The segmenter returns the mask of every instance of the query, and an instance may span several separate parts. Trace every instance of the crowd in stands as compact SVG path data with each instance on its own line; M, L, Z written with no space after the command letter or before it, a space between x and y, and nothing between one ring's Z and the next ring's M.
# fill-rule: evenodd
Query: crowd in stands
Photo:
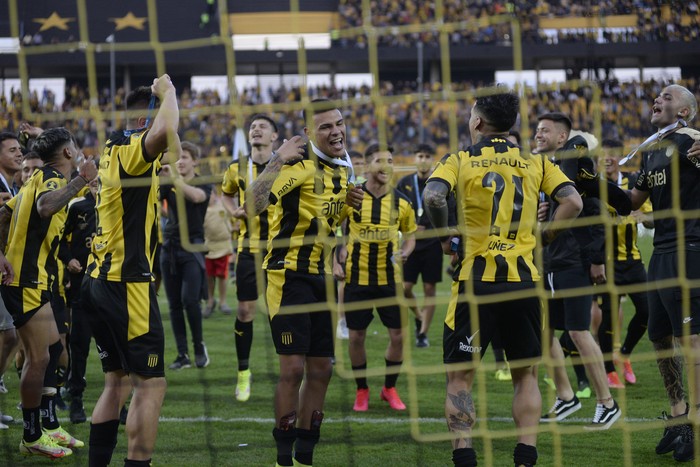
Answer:
M380 95L387 99L385 112L376 112L377 106L370 101L371 87L365 86L340 88L320 86L307 89L310 98L324 97L345 100L349 147L358 150L375 141L380 125L385 125L387 137L395 147L397 155L406 154L422 139L446 150L450 144L450 115L455 114L459 148L469 144L468 122L472 99L463 99L483 83L453 83L453 90L461 98L454 104L444 98L441 82L425 83L420 94L415 82L380 82ZM600 82L601 99L600 113L603 138L627 141L631 146L654 132L649 122L650 104L665 84L659 81L625 82L609 79ZM183 140L195 142L203 148L204 154L212 157L230 154L236 128L235 117L226 110L227 101L215 91L196 92L184 87L179 97L182 114L180 129ZM592 87L570 82L541 87L539 91L528 89L526 93L531 135L537 122L536 116L551 111L560 111L571 116L575 129L594 131L596 108ZM67 85L64 104L59 109L51 93L31 93L30 106L34 112L46 114L46 118L32 123L45 127L64 125L77 136L88 152L96 153L100 145L98 125L93 119L79 116L59 121L51 116L51 112L88 110L89 102L87 90L76 84ZM300 88L282 86L268 89L247 88L240 91L239 98L244 106L272 103L299 102L301 95ZM21 93L13 91L10 100L0 97L0 126L15 131L22 120ZM304 124L298 110L274 113L283 138L302 133ZM101 90L98 100L105 116L109 120L111 108L109 89ZM700 80L690 79L681 82L700 98ZM124 90L119 88L116 98L118 109L124 96ZM122 127L122 114L117 112L116 128Z
M372 13L370 18L374 27L391 27L423 24L441 19L446 23L459 23L460 27L449 35L450 44L490 44L509 45L512 40L510 23L493 23L489 20L496 15L512 13L520 20L523 43L548 44L579 42L593 42L604 43L619 42L632 43L644 41L696 41L700 34L700 18L697 0L691 0L669 6L666 2L639 0L584 2L531 0L493 1L480 0L469 2L458 0L443 0L443 17L438 18L434 2L423 2L415 0L376 0L371 3ZM605 17L611 15L637 15L637 27L592 29L561 29L546 31L539 26L542 18L563 17ZM400 33L390 30L378 37L378 46L413 47L419 41L429 46L439 46L439 32L435 30L411 33ZM363 26L362 0L339 0L340 29L344 29ZM364 34L353 37L341 37L335 43L339 47L367 48L367 38Z

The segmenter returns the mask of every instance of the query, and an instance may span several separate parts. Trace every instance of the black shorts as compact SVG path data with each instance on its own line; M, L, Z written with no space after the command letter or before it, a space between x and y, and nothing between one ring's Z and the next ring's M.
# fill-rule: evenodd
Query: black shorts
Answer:
M647 273L644 264L641 260L631 260L627 261L616 261L614 265L615 269L615 275L614 279L616 285L630 285L647 283Z
M115 282L96 279L86 275L83 282L81 294L86 312L93 313L94 317L90 322L104 372L123 370L128 373L132 372L145 377L164 377L164 333L154 285L150 282Z
M51 305L54 316L59 334L67 334L69 330L69 319L64 298L60 293L53 293L51 300Z
M443 253L441 245L438 241L430 241L424 246L420 245L420 240L416 248L407 259L403 267L403 279L405 282L416 283L420 274L424 283L438 283L442 281L443 273Z
M278 354L293 355L306 355L312 357L332 357L334 353L334 330L327 300L327 286L325 276L301 273L289 270L267 270L267 290L266 295L269 312L272 337Z
M373 301L378 300L386 304L384 306L376 306L377 311L384 326L391 329L399 329L403 327L401 309L398 304L395 285L372 286L368 286L345 283L344 301L345 305L356 302L365 302L354 306L345 306L345 315L348 328L352 330L366 330L373 319L373 311L375 307ZM407 322L407 318L403 317L403 325Z
M541 345L542 329L540 301L536 294L534 283L500 283L474 282L474 295L482 297L514 293L513 299L507 297L497 302L480 304L472 317L470 304L465 300L466 280L452 283L452 293L444 326L443 343L443 363L471 362L476 355L483 356L495 333L499 335L505 353L512 366L514 361L524 359L535 359L526 365L533 365L542 355ZM478 318L478 323L473 323L473 318Z
M616 289L619 294L617 297L617 305L619 305L620 299L623 295L628 295L634 304L636 314L642 313L642 316L646 315L648 320L648 311L647 294L646 290L633 292L623 290L616 286L626 286L642 284L647 285L647 275L644 263L640 260L627 260L625 261L615 261L615 281ZM598 302L604 312L612 311L612 294L604 293L599 296Z
M582 265L563 270L548 273L545 278L545 288L550 292L549 297L554 290L554 297L548 300L549 313L548 313L550 329L573 331L582 331L590 329L591 317L592 293L588 292L562 298L557 298L556 293L564 290L591 287L590 274L586 266Z
M653 341L672 335L678 337L684 334L700 334L700 288L690 288L675 286L660 288L654 284L659 281L670 279L675 279L679 278L677 259L678 251L667 252L653 253L649 262L648 277L649 289L648 293L649 309L649 324L648 328L649 338ZM686 278L690 280L696 280L700 278L700 251L687 250L686 255ZM684 311L683 302L684 291L689 299L689 308Z
M0 289L5 306L13 318L14 327L18 329L28 322L40 308L46 304L51 302L52 295L49 291L26 287L6 286L2 286Z
M238 256L236 267L236 293L238 301L256 301L263 292L258 287L258 274L264 282L265 273L262 269L262 261L264 255L261 256L248 253L241 252Z

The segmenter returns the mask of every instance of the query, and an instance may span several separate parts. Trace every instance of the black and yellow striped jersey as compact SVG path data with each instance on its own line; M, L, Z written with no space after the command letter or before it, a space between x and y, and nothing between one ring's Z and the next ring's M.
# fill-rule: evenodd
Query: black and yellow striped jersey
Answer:
M59 246L67 218L67 206L61 209L49 218L41 218L37 210L37 201L42 195L65 187L67 182L62 174L48 165L36 170L29 180L23 186L17 195L7 202L6 207L11 210L12 214L5 256L13 267L15 274L14 281L9 285L44 290L51 290L58 285L58 263L57 258Z
M274 206L274 213L268 241L268 252L262 267L269 270L287 269L310 274L323 274L330 271L330 254L335 245L335 232L344 206L347 192L349 169L344 166L336 166L321 160L304 159L292 164L283 166L271 189L270 202Z
M614 208L608 206L608 211L610 215L614 220L614 224L612 230L613 250L613 257L614 261L639 261L642 259L641 254L637 246L638 231L636 218L632 215L624 216L620 216ZM623 172L619 172L617 180L613 180L621 189L630 190L634 187L637 175ZM646 214L652 212L651 202L648 198L638 210Z
M238 252L255 254L260 253L264 254L266 250L269 228L272 222L274 206L270 205L261 215L241 220L238 242ZM232 162L224 174L222 185L222 190L225 195L233 197L238 194L240 207L245 203L245 191L263 171L267 165L255 163L249 156Z
M360 209L354 209L346 204L343 217L347 219L349 228L348 243L348 253L346 265L346 282L359 285L392 285L401 280L397 275L401 271L394 265L393 256L398 249L399 231L403 234L413 234L416 230L415 213L407 197L395 188L379 198L374 197L363 185L364 197Z
M458 280L473 280L489 282L524 282L537 281L540 277L533 261L533 251L536 245L535 229L537 218L537 210L540 191L552 197L563 185L574 185L558 167L541 155L522 157L519 147L502 138L488 137L478 143L456 154L448 154L439 163L430 180L438 180L447 184L450 190L455 190L458 208L458 218L461 228L464 257Z
M146 131L127 135L123 132L116 132L110 135L100 160L98 173L99 185L96 200L96 234L93 240L91 253L91 261L86 272L92 277L110 281L123 282L141 282L153 280L152 269L159 233L159 209L158 194L159 182L157 172L161 165L159 158L152 162L144 159Z

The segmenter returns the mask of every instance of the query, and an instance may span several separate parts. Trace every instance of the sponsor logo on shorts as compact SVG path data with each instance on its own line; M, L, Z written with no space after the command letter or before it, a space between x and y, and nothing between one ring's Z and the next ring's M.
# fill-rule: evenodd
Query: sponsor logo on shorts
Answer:
M693 318L691 317L685 317L683 320L683 324L686 324L691 322Z
M282 344L287 345L291 345L292 343L292 333L290 332L283 332L281 335L281 340Z
M473 346L472 343L473 340L479 331L478 330L471 336L464 336L467 342L465 343L461 341L459 343L459 351L469 353L480 353L483 347L479 346Z
M151 368L155 367L158 363L158 355L156 354L149 354L148 356L147 363L148 367L152 367Z

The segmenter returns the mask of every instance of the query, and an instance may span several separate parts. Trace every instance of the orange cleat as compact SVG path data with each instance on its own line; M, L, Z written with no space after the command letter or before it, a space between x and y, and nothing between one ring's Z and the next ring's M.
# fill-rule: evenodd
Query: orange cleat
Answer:
M624 377L626 381L630 384L636 384L637 380L632 368L631 363L629 359L625 359L623 364L624 368Z
M354 405L352 410L359 412L364 412L368 410L369 392L369 388L365 389L358 389L356 393L356 397Z
M623 383L621 382L617 373L618 372L612 372L608 373L607 376L609 388L620 389L625 387Z
M401 400L397 392L395 387L389 388L383 387L380 396L382 400L387 401L392 409L402 411L406 409L405 404Z

